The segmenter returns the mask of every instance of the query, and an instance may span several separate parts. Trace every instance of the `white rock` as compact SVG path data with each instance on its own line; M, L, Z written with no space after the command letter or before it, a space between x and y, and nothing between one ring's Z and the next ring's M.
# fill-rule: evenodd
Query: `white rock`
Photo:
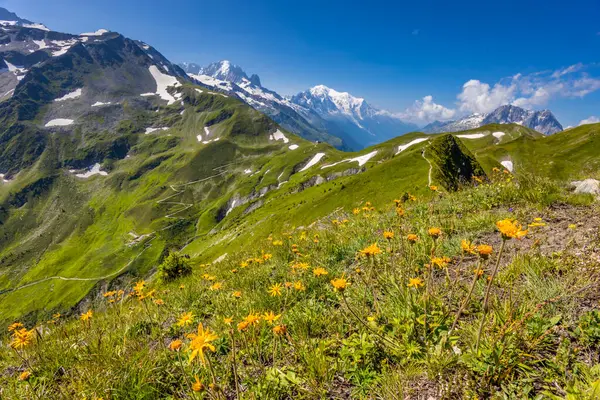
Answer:
M575 181L570 183L575 187L575 193L589 194L600 195L600 181L593 179L586 179L582 181Z
M506 161L501 161L501 165L503 165L508 171L512 172L514 171L514 167L513 162L509 160L504 160Z

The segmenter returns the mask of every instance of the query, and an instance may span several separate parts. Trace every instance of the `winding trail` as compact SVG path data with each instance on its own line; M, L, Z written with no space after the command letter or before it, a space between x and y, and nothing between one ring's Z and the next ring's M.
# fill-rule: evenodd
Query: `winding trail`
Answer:
M52 280L73 281L99 281L108 279L119 275L131 265L150 247L149 243L156 237L152 237L145 245L144 249L125 265L118 270L109 274L100 277L84 278L73 277L55 276L48 277L11 289L0 291L0 296L18 291L38 284ZM236 163L231 163L212 169L220 173L202 179L181 184L177 184L169 186L175 193L163 199L156 201L157 204L164 204L179 205L183 207L166 215L165 218L172 219L179 219L174 216L192 207L194 204L171 201L167 201L174 197L182 194L186 186L202 182L224 175L228 171L224 168ZM159 230L143 235L145 237L153 236L157 232L165 230L173 226L173 224Z
M422 157L426 160L429 165L428 180L428 186L431 186L432 184L432 172L433 166L429 160L425 157L425 153L426 149L429 145L429 144L422 149Z
M98 281L108 279L119 275L138 259L150 246L148 244L155 238L151 238L146 244L143 250L139 253L131 260L126 264L118 270L110 274L103 276L99 277L87 278L67 277L59 276L53 276L34 281L16 288L10 289L0 292L0 295L11 293L23 289L45 282L52 280L75 281Z

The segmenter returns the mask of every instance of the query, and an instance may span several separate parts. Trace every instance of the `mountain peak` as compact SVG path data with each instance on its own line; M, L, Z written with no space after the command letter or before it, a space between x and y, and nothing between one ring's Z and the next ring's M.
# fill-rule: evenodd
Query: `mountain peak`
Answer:
M216 79L231 82L238 84L242 83L245 80L251 81L251 80L242 68L232 63L228 60L221 60L221 61L209 64L208 66L201 68L198 73L201 75L206 75ZM260 79L256 75L253 82L260 82Z
M35 23L29 20L21 18L16 14L6 9L7 8L0 7L0 25L13 25L44 30L48 31L49 29L45 26L43 24Z
M496 123L497 124L510 124L512 123L525 126L547 135L562 131L563 127L549 110L536 111L528 110L522 108L511 104L507 104L499 107L487 114L476 114L470 115L458 120L448 121L442 123L437 121L428 125L422 129L425 133L455 132L477 128L484 125Z

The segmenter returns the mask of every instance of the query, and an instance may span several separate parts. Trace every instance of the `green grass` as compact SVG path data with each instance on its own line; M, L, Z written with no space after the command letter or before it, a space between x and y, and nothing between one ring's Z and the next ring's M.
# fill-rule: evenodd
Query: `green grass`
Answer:
M293 228L294 220L279 219L271 233L260 225L241 234L248 244L230 252L229 257L217 264L203 264L203 258L192 259L193 275L166 284L151 280L138 295L102 297L100 293L122 289L130 293L134 277L97 290L97 297L71 314L36 326L42 335L17 353L2 345L0 352L0 383L5 397L145 399L158 398L410 398L433 396L448 398L591 398L599 377L600 314L595 300L598 268L593 261L580 257L581 248L597 245L598 236L590 235L586 223L598 213L597 204L581 205L582 201L545 178L520 176L506 182L504 174L491 174L491 183L452 192L418 194L417 200L401 204L406 214L399 216L392 201L382 200L373 210L364 202L376 200L377 188L347 182L347 189L356 192L356 202L349 201L328 217ZM501 239L494 222L504 218L517 218L526 225L541 215L548 225L531 229L524 241L509 240L491 291L491 309L482 332L480 346L475 349L487 279L477 280L471 300L458 320L457 328L450 333L459 305L464 302L478 264L489 277L497 260ZM188 362L191 340L185 335L195 332L199 323L215 332L214 351L205 350L211 365L198 361ZM237 324L249 314L272 311L281 317L274 324L286 327L286 335L277 336L265 319L249 329L238 330ZM480 264L476 255L461 255L461 240L492 244L495 253ZM318 186L303 191L308 207L330 202ZM393 160L395 166L414 165L418 159L425 163L417 149ZM447 268L428 269L431 254L452 258ZM343 293L334 291L330 280L344 276L352 283ZM383 251L372 258L359 257L360 250L376 242ZM193 324L178 327L177 321L183 312L193 312ZM377 164L362 174L366 178L384 173L385 164ZM554 243L549 236L559 234L574 237L569 243ZM202 394L190 390L196 375L206 388ZM441 228L443 235L434 241L427 232L433 225ZM282 284L282 296L271 296L268 289L276 283ZM184 343L179 353L169 350L168 345L179 338ZM93 309L90 322L78 321L79 314ZM424 287L408 287L411 278L422 278ZM418 234L418 243L411 245L405 240L408 233ZM402 197L406 188L396 181L396 197ZM327 276L314 276L313 268L324 267ZM25 370L32 373L27 381L19 381L18 375ZM382 231L394 231L395 237L387 241ZM301 283L286 290L284 282ZM225 318L233 317L233 326L226 325ZM69 290L57 283L53 290ZM280 216L287 210L271 209ZM361 202L359 214L351 212ZM231 295L240 290L240 299Z

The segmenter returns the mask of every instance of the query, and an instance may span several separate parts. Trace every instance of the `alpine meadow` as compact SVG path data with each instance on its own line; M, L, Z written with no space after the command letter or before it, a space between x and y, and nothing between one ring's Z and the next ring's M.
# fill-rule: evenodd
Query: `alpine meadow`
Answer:
M282 79L274 79L275 63L265 80L226 60L199 65L190 54L166 46L164 55L149 43L106 29L79 34L61 33L0 7L0 399L214 399L511 399L600 400L600 119L593 117L565 127L559 122L582 118L567 102L594 103L600 87L592 62L555 70L516 74L493 85L472 79L463 85L454 105L442 106L429 95L400 111L320 84L299 92L295 85L329 76L336 86L362 68L376 68L376 59L347 66L343 73L330 75L326 57L339 57L337 49L313 48L323 68L279 69ZM285 20L298 37L297 46L267 55L271 39L263 38L264 56L279 58L312 42L303 20ZM213 40L208 35L198 42L198 59L229 53L256 66L248 51L221 43L218 51L200 45ZM260 38L260 29L245 32L232 21L222 36L247 44ZM375 78L359 75L355 88L375 97L401 99L364 88ZM191 14L203 7L229 9L223 4L185 3ZM429 32L414 28L406 40L419 40ZM355 51L364 43L358 39L339 53ZM214 24L207 9L197 24ZM284 4L256 5L277 12ZM162 26L142 26L152 36ZM448 61L448 77L460 68ZM147 15L130 24L138 30ZM500 72L500 65L481 74Z

